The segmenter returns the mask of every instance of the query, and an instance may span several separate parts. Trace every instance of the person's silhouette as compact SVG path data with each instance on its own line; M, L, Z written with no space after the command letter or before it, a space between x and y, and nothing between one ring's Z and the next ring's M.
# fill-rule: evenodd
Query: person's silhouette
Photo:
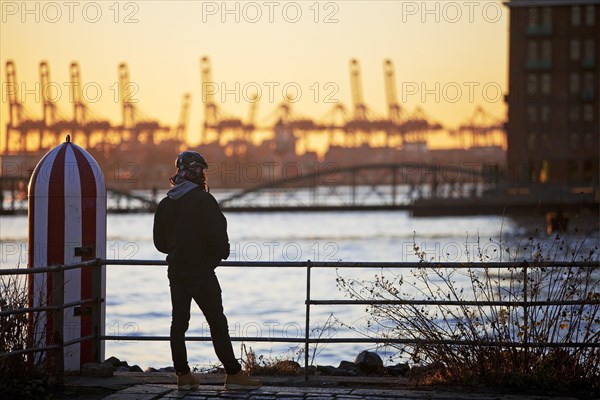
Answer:
M197 388L199 384L198 378L191 373L188 363L185 341L185 334L189 326L191 301L193 299L202 311L209 325L214 349L226 372L225 384L226 388L253 388L262 385L259 380L249 378L241 370L241 366L235 357L228 331L228 323L223 311L221 289L214 270L222 259L227 259L230 252L227 231L227 222L216 201L209 191L206 177L204 172L208 166L204 158L198 152L184 151L176 159L177 173L169 179L172 186L165 198L160 201L155 214L153 232L154 244L159 251L167 254L168 271L172 308L172 319L170 333L170 341L172 357L177 376L177 382L179 390L189 390Z

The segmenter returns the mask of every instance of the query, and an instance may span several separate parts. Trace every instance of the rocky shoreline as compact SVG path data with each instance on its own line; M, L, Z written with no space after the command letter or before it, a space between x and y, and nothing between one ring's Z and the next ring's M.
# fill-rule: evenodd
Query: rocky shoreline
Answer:
M400 363L393 365L385 366L381 358L377 353L369 351L361 351L353 362L347 361L341 361L337 367L330 365L309 366L309 375L334 376L370 376L405 377L420 367L410 368L407 363ZM112 356L100 363L85 363L81 369L81 375L99 377L111 377L116 372L144 372L148 373L159 372L175 373L175 369L171 366L159 368L149 367L143 370L139 365L133 365ZM274 362L266 365L257 365L252 367L252 374L259 375L304 375L304 369L298 362L287 360ZM219 368L215 368L214 372L224 372Z

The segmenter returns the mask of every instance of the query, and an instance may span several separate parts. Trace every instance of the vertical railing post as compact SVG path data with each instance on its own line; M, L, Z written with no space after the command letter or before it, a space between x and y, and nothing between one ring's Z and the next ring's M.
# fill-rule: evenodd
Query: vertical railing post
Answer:
M94 336L92 340L92 357L95 362L101 362L100 358L101 350L101 336L100 332L102 324L101 317L101 309L103 300L101 287L102 283L102 266L100 259L96 259L96 264L90 267L92 270L92 297L94 301L91 306L92 332Z
M391 168L392 176L392 183L391 181L392 189L392 206L396 206L397 188L397 178L396 173L397 175L397 170L396 166Z
M523 326L523 341L525 356L525 367L527 370L528 366L529 348L528 344L529 340L529 331L528 333L529 322L528 297L528 265L527 261L524 261L523 266L523 311L524 317Z
M309 346L310 324L310 315L311 281L311 262L312 261L308 260L306 266L306 297L305 302L306 306L305 323L305 360L304 377L305 381L308 381L309 353Z
M351 179L351 205L354 206L355 206L356 202L356 185L357 187L356 176L357 174L356 169L353 169Z
M64 314L64 272L62 267L58 267L53 271L51 272L52 280L52 305L53 327L51 344L55 345L59 345L59 347L55 352L56 356L54 357L55 381L58 384L62 384L64 380L64 324L63 320Z

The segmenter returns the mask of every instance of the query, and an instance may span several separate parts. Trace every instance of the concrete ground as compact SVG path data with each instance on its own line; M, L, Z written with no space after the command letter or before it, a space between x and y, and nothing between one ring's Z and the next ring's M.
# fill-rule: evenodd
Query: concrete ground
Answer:
M448 388L414 387L404 378L339 377L323 376L310 377L309 382L304 382L303 377L279 377L275 376L261 377L264 383L263 387L249 391L226 391L223 387L223 374L200 374L201 384L197 390L184 392L177 390L174 373L143 373L117 372L112 378L98 378L75 376L65 377L65 391L58 398L80 400L170 400L177 399L200 400L206 399L297 400L385 400L394 399L417 400L537 400L574 400L582 397L574 397L554 395L550 392L538 395L505 392L497 389L473 388Z

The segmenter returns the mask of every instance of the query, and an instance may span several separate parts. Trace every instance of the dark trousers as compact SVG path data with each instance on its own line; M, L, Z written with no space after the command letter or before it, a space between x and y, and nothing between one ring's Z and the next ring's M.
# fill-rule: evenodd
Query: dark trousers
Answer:
M228 323L223 311L221 289L216 274L210 272L200 277L186 278L169 277L172 307L172 320L170 332L170 343L174 367L177 372L184 373L189 371L185 341L185 334L189 326L191 301L193 299L202 311L209 325L213 344L216 354L228 374L234 374L240 371L241 367L234 355L228 328Z

